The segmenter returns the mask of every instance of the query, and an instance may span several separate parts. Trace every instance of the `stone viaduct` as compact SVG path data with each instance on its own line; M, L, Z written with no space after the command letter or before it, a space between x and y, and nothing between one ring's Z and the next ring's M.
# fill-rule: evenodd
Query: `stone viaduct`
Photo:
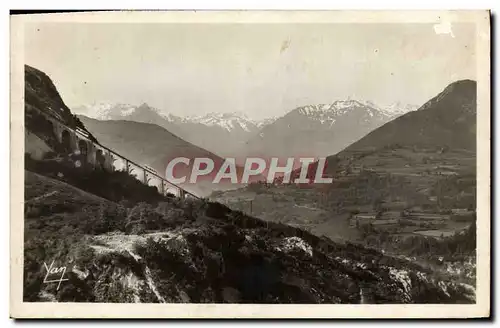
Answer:
M109 171L115 171L117 162L121 163L120 168L139 179L142 182L146 184L156 186L159 192L164 195L169 193L182 198L198 198L198 197L171 183L159 175L143 166L92 140L88 132L78 127L74 129L67 126L58 118L52 116L37 109L40 114L42 114L47 121L45 123L48 129L52 130L57 140L61 145L66 155L73 157L78 165L85 166L90 166L94 169L103 169ZM131 174L133 172L139 173L137 175Z

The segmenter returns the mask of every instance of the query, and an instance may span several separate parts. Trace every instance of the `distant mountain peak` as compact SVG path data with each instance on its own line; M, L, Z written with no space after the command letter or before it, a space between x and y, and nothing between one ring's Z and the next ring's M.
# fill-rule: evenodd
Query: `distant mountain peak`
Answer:
M449 88L462 87L460 86L471 87L476 87L477 83L475 80L468 79L464 79L462 80L458 80L454 82L453 82L446 87L445 90Z
M137 108L144 109L152 109L151 105L150 107L146 102L142 103L141 105L137 106Z
M205 118L214 118L214 117L218 118L235 119L242 119L251 120L245 113L237 111L233 111L235 112L210 112L202 115L190 116L189 115L188 119L197 120Z
M337 100L331 103L327 104L315 104L303 106L298 108L298 109L301 114L308 115L320 113L330 113L336 115L342 115L349 111L356 109L363 108L368 111L381 111L383 115L388 113L382 109L384 107L379 106L374 103L370 101L361 101L350 99L346 100Z
M405 114L409 112L417 110L419 107L418 105L410 104L405 104L399 101L397 101L391 104L387 105L378 105L372 102L368 101L367 103L369 103L372 107L376 108L381 111L394 118L401 115Z
M80 114L85 115L89 117L101 120L108 120L116 118L118 116L126 116L131 114L135 111L136 107L132 105L120 103L116 104L112 104L101 102L94 102L94 103L73 108L74 112Z
M419 110L425 110L431 108L433 108L435 104L440 102L447 103L449 102L445 99L450 99L451 103L447 105L459 110L475 114L476 110L476 101L477 83L473 80L466 79L456 81L450 84L440 93L435 97L430 100L423 105ZM440 108L444 109L442 105Z
M454 93L460 96L467 96L472 93L476 92L477 85L476 81L468 79L464 79L466 80L459 80L452 83L447 86L440 95L442 97L450 93Z
M462 80L451 83L438 94L423 105L417 110L407 113L375 130L349 147L350 150L359 149L371 149L384 147L396 144L400 146L404 145L434 148L440 146L460 149L475 150L476 144L476 83L471 80Z
M129 104L119 103L113 104L101 102L101 103L94 102L94 103L73 108L76 113L92 118L100 120L128 120L133 116L132 120L141 122L140 117L144 116L145 121L149 121L148 117L157 117L159 116L170 122L181 120L179 117L169 113L163 113L158 109L149 105L145 102L138 106Z
M397 116L407 111L407 109L402 109L401 113L393 109L385 108L376 105L370 101L363 102L358 100L348 99L346 100L337 100L329 104L316 104L303 106L296 109L300 114L321 122L322 124L326 122L327 123L333 124L337 119L350 112L364 113L368 116L373 118L377 117L383 120ZM395 105L395 108L403 107Z
M185 119L191 123L195 123L202 124L208 126L219 126L228 131L231 131L235 129L241 129L248 132L255 130L257 126L255 122L251 119L244 113L240 112L229 112L219 113L213 112L202 115L196 116L192 116Z

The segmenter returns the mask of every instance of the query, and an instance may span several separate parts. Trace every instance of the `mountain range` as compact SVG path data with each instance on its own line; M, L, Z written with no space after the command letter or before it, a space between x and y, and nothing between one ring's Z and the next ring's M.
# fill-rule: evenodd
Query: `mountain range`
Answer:
M222 156L232 156L237 149L241 148L246 140L258 132L262 126L271 123L273 119L259 120L252 120L243 113L211 113L199 116L182 117L167 113L163 113L158 109L150 106L145 103L138 106L134 106L126 104L95 104L84 106L80 106L73 109L75 113L99 120L122 120L156 124L164 128L170 132L187 141Z
M303 154L314 156L322 156L336 152L387 121L404 113L415 109L415 106L396 104L383 108L369 102L349 101L336 101L330 104L314 105L299 107L279 118L274 117L261 120L253 120L243 113L238 112L226 113L209 113L204 115L183 117L163 112L145 103L139 106L124 104L93 104L74 108L74 112L99 120L121 120L157 124L180 138L223 157L266 156L296 156ZM347 132L342 128L347 125L352 126Z
M455 171L470 174L470 158L475 159L473 143L475 120L475 82L461 81L452 85L417 111L405 115L393 124L386 124L338 155L329 158L331 176L348 178L347 186L332 185L327 196L331 203L317 209L308 197L312 194L320 195L315 187L303 190L298 186L273 186L272 204L257 218L205 199L181 199L160 195L154 187L142 183L124 171L97 170L76 166L55 135L53 128L44 117L58 115L64 124L90 132L94 142L120 144L129 154L154 161L152 142L161 144L161 155L168 148L186 147L187 156L217 156L178 138L172 133L154 124L115 120L103 122L75 115L67 108L49 77L36 69L25 66L25 106L26 132L35 135L35 139L26 138L27 145L35 141L44 144L56 154L38 159L29 156L33 147L26 146L24 186L23 300L27 302L166 303L326 303L330 304L475 303L475 263L464 260L465 256L475 253L475 226L441 241L427 239L408 244L412 251L449 256L430 266L406 256L396 256L358 244L333 242L328 236L331 231L313 221L320 216L306 215L333 204L342 212L349 201L353 200L371 203L372 199L363 199L358 196L381 197L395 191L375 178L367 179L367 169L356 170L351 164L398 173L409 165L403 177L412 177L416 170L432 169L435 164L460 164ZM71 263L62 285L42 283L47 276L39 266L48 258L55 263ZM294 207L301 219L317 227L313 234L302 227L294 227L293 215L284 216L286 222L270 218L271 211ZM442 202L439 206L452 208L465 189L459 182L450 190L451 185L439 184ZM417 176L414 181L425 184L407 186L404 180L392 181L394 185L425 195L436 176ZM298 110L296 115L309 115L319 122L328 120L322 108ZM456 254L473 269L449 271L448 266ZM354 102L348 109L329 107L333 111L346 112L364 119ZM383 116L375 109L368 108L367 117ZM338 220L329 212L323 212L325 221ZM262 206L262 198L253 198L255 209ZM451 137L459 138L465 128L465 135L445 148ZM259 190L258 196L267 197L269 192ZM145 105L138 114L150 114ZM436 129L422 126L431 123L437 124ZM383 240L397 244L385 234ZM421 143L411 144L422 139L421 130L426 136ZM407 128L411 136L401 137ZM365 238L372 237L367 229ZM410 127L413 119L418 125Z
M372 203L378 199L390 203L396 199L407 203L436 209L475 208L476 148L476 81L462 80L451 84L417 110L399 117L385 124L351 145L339 153L327 158L327 173L350 187L357 186L357 196L364 195L369 198L364 200L367 204ZM373 186L375 180L390 184L374 192ZM334 182L330 189L336 193L340 190ZM373 179L372 183L361 183L368 176Z
M430 238L423 234L442 236L458 233L475 222L476 194L476 81L463 80L452 83L418 109L398 117L384 124L336 154L327 157L325 175L333 179L332 184L310 185L282 184L265 188L249 187L213 195L213 199L226 204L232 208L247 211L263 219L308 228L313 232L337 240L348 240L363 243L369 246L411 255L425 255L423 262L438 256L427 248L417 250L419 244L428 245ZM319 120L325 119L313 109L306 109L302 112L312 111ZM301 109L293 114L302 115ZM466 213L460 217L453 213ZM313 164L310 172L316 172Z
M453 83L446 87L443 91L420 107L417 111L413 111L395 119L369 134L357 142L349 146L346 150L380 147L392 144L419 146L445 146L449 148L457 148L475 150L476 146L476 82L471 80L462 80Z
M250 139L245 145L245 151L249 154L253 155L287 157L322 157L338 152L373 130L401 114L403 110L407 110L411 108L402 108L398 111L389 111L368 103L353 100L337 101L330 104L310 105L297 108L288 113L271 124L264 126L258 134Z

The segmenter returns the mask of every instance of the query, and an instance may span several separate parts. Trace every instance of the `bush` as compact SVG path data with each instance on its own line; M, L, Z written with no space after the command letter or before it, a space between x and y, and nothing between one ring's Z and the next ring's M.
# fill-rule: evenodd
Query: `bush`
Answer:
M132 234L139 234L144 233L148 230L159 230L178 227L183 225L196 219L203 210L203 204L199 202L180 201L180 199L177 206L166 202L159 203L156 208L147 203L140 203L130 210L125 223L125 232Z
M140 231L150 230L154 230L162 228L163 216L159 213L154 210L149 204L143 202L138 204L133 208L130 211L126 219L125 230L129 233Z
M123 171L113 171L95 170L91 167L87 167L83 166L79 168L75 167L75 163L73 159L68 156L62 158L61 161L51 160L34 160L29 156L25 156L25 168L33 172L64 181L83 190L104 198L114 202L126 201L128 203L126 207L131 207L131 205L140 202L155 203L168 200L169 198L159 194L157 188L153 186L146 185Z

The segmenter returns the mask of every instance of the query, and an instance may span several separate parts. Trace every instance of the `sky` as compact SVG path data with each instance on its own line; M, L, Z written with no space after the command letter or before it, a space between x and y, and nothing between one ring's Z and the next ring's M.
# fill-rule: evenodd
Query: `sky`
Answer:
M475 38L474 25L398 24L340 24L251 24L207 23L203 24L49 23L28 23L25 27L25 63L43 71L50 76L69 108L96 103L126 103L136 105L146 103L164 112L181 116L202 115L212 112L242 112L255 119L280 116L299 106L324 103L347 99L368 100L380 105L387 105L397 102L404 104L421 105L441 91L451 82L462 79L476 79Z

